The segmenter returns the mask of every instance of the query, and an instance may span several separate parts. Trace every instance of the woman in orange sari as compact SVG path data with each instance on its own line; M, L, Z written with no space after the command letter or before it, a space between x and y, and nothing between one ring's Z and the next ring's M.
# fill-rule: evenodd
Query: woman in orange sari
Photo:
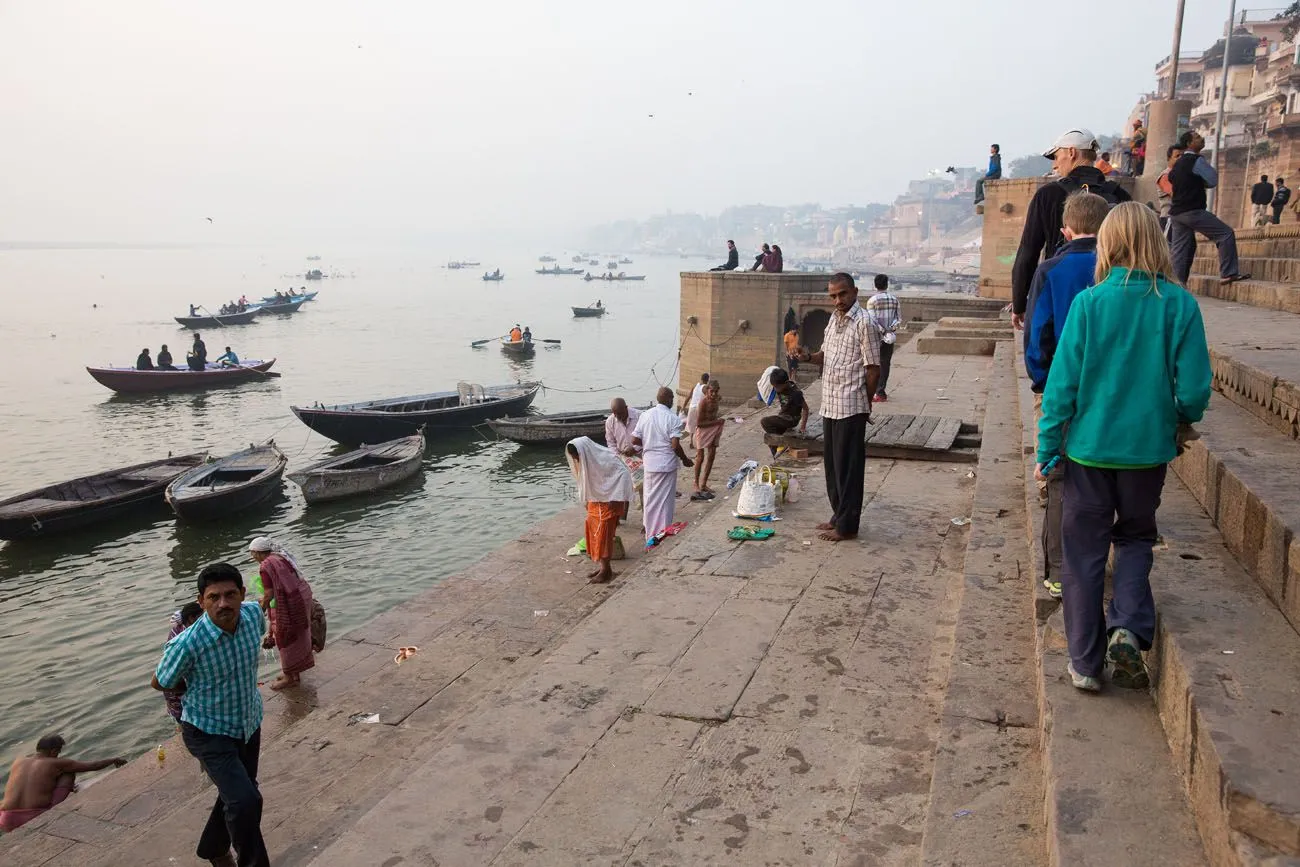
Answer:
M257 537L249 546L251 555L260 565L259 573L263 584L262 609L269 615L270 629L265 646L275 646L279 652L283 673L269 685L273 691L299 685L301 672L314 667L311 627L313 597L311 587L302 576L296 564L284 549L265 537Z
M629 503L634 495L632 476L623 460L613 451L600 445L586 436L569 441L566 447L566 454L577 485L578 499L587 505L585 532L587 552L591 560L599 564L599 568L588 576L592 583L607 583L614 575L611 565L617 528L620 520L626 515Z

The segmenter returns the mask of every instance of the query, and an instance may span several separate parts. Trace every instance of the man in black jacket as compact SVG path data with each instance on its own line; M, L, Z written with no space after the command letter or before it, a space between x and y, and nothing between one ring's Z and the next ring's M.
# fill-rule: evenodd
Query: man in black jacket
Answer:
M1276 186L1276 190L1271 202L1273 214L1272 219L1272 223L1276 225L1280 223L1280 215L1291 197L1291 191L1285 185L1284 178L1278 177Z
M1053 161L1053 169L1059 180L1043 184L1031 199L1012 271L1012 300L1013 324L1018 329L1023 327L1029 291L1036 268L1042 259L1052 256L1062 241L1062 216L1066 197L1085 186L1092 192L1100 195L1112 204L1132 199L1116 181L1110 181L1093 165L1097 157L1098 143L1092 133L1085 129L1073 129L1060 136L1044 156Z
M1220 270L1220 283L1224 285L1249 278L1250 274L1240 274L1235 231L1208 210L1206 190L1217 186L1218 176L1214 167L1200 155L1206 141L1198 134L1189 130L1179 140L1186 150L1170 170L1169 179L1172 189L1170 213L1172 262L1177 279L1186 286L1196 252L1196 232L1204 235L1217 245Z
M1274 195L1274 187L1269 181L1267 175L1261 175L1261 181L1252 186L1250 198L1252 206L1252 224L1257 227L1265 224L1268 220L1268 206L1272 203Z
M717 266L709 270L713 271L732 271L738 269L738 251L733 240L727 240L728 255L728 259L725 265Z

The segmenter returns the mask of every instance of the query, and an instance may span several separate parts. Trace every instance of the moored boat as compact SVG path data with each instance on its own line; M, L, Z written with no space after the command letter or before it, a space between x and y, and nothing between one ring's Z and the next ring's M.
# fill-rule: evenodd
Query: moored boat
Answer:
M505 417L487 421L488 426L498 435L519 443L533 445L563 445L573 438L586 436L601 443L605 441L605 422L608 412L602 411L585 412L516 417Z
M514 384L486 387L463 383L454 391L391 398L331 406L291 407L292 411L304 424L331 439L344 444L379 443L415 434L423 425L426 437L439 430L469 429L489 419L524 411L531 405L541 387L540 383L523 382Z
M253 307L242 312L218 315L184 316L174 317L177 322L184 327L192 329L241 325L252 323L260 313L260 308Z
M288 478L301 488L305 499L308 503L329 501L385 488L412 476L419 470L425 449L425 440L422 432L417 434L374 445L364 446L341 456L332 457L289 474Z
M138 370L134 368L107 367L103 368L86 367L87 371L97 382L115 391L125 393L146 393L213 388L255 380L280 377L278 373L268 373L277 359L267 360L245 360L234 366L207 365L204 371L193 371L183 367L173 370Z
M162 502L165 488L182 474L203 463L207 455L199 453L136 464L66 481L0 500L0 538L9 540L50 536L142 511Z
M253 446L188 471L171 482L166 489L166 500L178 517L186 520L205 521L231 517L272 497L282 487L282 477L288 459L272 442L259 446Z
M574 317L581 318L601 317L605 314L607 309L602 306L588 307L579 307L575 306L571 307Z
M501 337L501 350L509 355L520 357L525 357L532 356L535 352L535 343L531 340L511 340L507 337Z

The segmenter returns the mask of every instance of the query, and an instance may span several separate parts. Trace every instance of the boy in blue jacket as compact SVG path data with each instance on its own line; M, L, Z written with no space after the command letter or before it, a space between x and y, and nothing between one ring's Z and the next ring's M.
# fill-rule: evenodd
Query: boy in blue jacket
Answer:
M1040 401L1060 336L1063 332L1070 307L1076 296L1093 284L1096 265L1096 235L1109 210L1109 203L1100 196L1081 189L1069 196L1064 205L1062 234L1067 242L1059 253L1039 265L1032 281L1026 308L1025 343L1025 362L1034 392ZM1061 598L1062 543L1061 530L1063 468L1059 467L1047 474L1047 483L1040 483L1040 493L1046 497L1046 512L1042 538L1044 566L1043 584L1054 598Z

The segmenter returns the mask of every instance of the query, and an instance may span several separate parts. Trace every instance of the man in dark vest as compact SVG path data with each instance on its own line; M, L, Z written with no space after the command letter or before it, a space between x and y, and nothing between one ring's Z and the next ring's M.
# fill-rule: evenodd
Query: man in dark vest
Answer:
M1200 155L1206 141L1198 134L1189 130L1179 141L1186 149L1170 171L1169 180L1172 187L1170 218L1172 233L1172 257L1175 276L1185 285L1191 272L1196 249L1195 233L1199 232L1215 243L1218 248L1221 284L1225 285L1249 278L1249 274L1240 273L1234 230L1207 210L1207 189L1217 186L1218 176L1214 167Z

